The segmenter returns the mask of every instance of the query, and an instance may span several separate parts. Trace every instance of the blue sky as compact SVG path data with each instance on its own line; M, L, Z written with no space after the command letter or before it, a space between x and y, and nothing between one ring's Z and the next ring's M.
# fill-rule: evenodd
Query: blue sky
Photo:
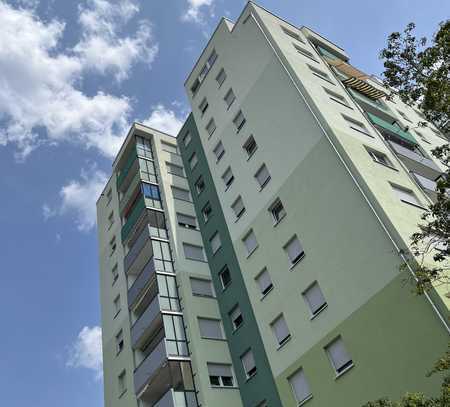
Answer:
M173 133L189 111L182 84L221 15L235 19L246 2L239 0L114 0L83 0L77 1L33 0L11 1L0 0L0 147L1 227L0 308L3 312L0 346L0 405L11 407L101 407L103 403L98 325L100 321L97 246L95 224L95 200L111 168L111 159L132 121L139 120ZM448 0L331 1L261 0L260 4L298 25L307 25L347 50L354 65L370 73L381 74L382 68L377 56L390 32L402 29L410 21L416 22L420 34L430 35L450 11Z

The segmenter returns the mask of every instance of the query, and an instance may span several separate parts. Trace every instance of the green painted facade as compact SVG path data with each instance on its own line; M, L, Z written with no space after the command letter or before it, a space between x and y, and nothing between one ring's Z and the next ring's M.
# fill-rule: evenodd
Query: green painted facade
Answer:
M223 323L232 357L235 372L244 406L255 407L264 400L272 407L281 406L273 375L270 368L246 288L242 276L242 272L238 264L228 229L206 159L195 122L191 113L179 134L179 140L188 132L191 134L192 140L186 148L183 143L179 143L182 156L192 193L198 219L200 223L204 245L211 271L211 275L215 288ZM246 352L251 347L255 358L257 369L256 375L247 380L239 357ZM237 304L240 308L244 319L243 325L234 331L228 314ZM219 277L219 273L226 266L230 269L232 283L223 290ZM214 255L210 248L209 239L217 230L220 235L222 246ZM202 176L206 186L205 190L198 196L195 192L195 181ZM202 208L209 202L212 209L212 215L206 223L203 221ZM195 151L199 161L192 171L190 170L188 160Z

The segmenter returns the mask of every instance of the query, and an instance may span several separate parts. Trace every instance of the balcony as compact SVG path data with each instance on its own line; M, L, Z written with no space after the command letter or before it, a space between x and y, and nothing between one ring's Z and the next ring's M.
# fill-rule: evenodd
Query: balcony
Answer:
M412 174L418 183L421 187L433 201L435 201L437 196L437 192L436 190L437 186L436 182L427 178L413 172L412 173Z
M389 144L405 165L410 171L420 175L431 180L436 179L442 172L436 164L432 160L421 155L413 151L394 142L390 142Z
M146 343L159 329L163 327L163 320L161 311L161 307L158 294L156 295L147 307L143 313L131 327L131 344L133 349L141 349Z
M389 108L382 103L381 101L372 99L369 97L353 89L349 89L349 92L365 112L371 113L376 116L377 116L386 121L389 122L396 120L396 118Z
M131 179L134 177L135 171L138 167L139 161L137 155L136 148L134 147L127 158L125 163L117 177L116 183L118 191L124 191L128 185Z
M154 277L156 277L154 261L151 258L142 270L132 285L129 289L127 294L129 307L130 309L134 308L134 307L141 297L147 287L154 281Z
M156 402L161 403L159 406L163 407L170 406L182 407L186 406L191 407L192 404L175 404L175 400L170 398L167 394L172 388L176 391L190 392L194 390L191 367L189 360L170 360L168 356L165 339L162 340L134 371L134 378L135 392L138 398L154 407Z
M149 229L147 225L146 225L141 232L139 236L135 241L131 247L124 259L124 270L127 275L138 275L153 255L153 252L150 237Z
M124 194L122 196L119 203L119 212L122 214L126 209L129 204L132 203L138 192L139 194L138 186L140 186L140 180L141 182L140 173L139 171L135 173L135 174Z
M414 137L408 132L403 130L398 126L391 123L385 120L380 117L369 112L366 112L371 122L383 133L387 133L391 138L398 139L402 142L406 142L407 144L417 146L418 144Z
M186 392L169 390L162 398L155 403L153 407L196 407L198 406L195 393L194 391Z
M124 244L134 228L138 221L145 212L145 207L146 207L144 198L141 196L138 200L131 212L126 222L123 226L121 231L121 235L122 243Z

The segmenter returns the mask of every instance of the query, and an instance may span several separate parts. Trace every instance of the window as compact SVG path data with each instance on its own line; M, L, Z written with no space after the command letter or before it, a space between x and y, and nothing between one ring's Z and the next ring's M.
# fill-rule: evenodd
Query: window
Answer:
M246 122L246 120L241 110L240 110L235 117L234 116L233 122L237 129L237 133L238 132L242 129Z
M382 165L393 168L393 166L391 162L387 156L385 154L375 150L367 148L368 153L375 162Z
M247 378L250 378L256 374L257 370L255 362L253 353L251 349L248 350L248 351L244 353L241 357L241 361Z
M192 260L201 261L205 261L205 259L203 249L201 246L192 245L184 242L183 245L184 253L186 258Z
M107 195L107 200L106 205L108 206L112 200L112 190L111 187L108 191L106 197Z
M312 397L311 391L310 391L308 382L307 381L303 369L298 369L293 375L288 378L289 384L290 384L296 400L299 405Z
M234 379L232 371L231 365L225 364L207 363L208 372L210 381L210 384L214 387L232 387L234 384Z
M204 80L217 59L218 56L214 48L206 62L203 66L198 76L194 81L191 87L192 96L196 94L201 84Z
M108 217L108 231L111 228L114 222L114 214L115 213L111 212Z
M234 93L231 87L226 94L224 98L224 100L227 106L227 109L229 109L235 100L236 98Z
M244 237L243 242L246 248L247 252L248 255L252 254L256 249L258 246L258 245L255 234L254 233L252 229L248 234Z
M166 162L166 165L168 173L181 177L184 177L184 174L183 167L172 163Z
M184 146L187 147L190 143L192 139L190 132L188 131L185 135L183 139Z
M311 313L311 319L317 315L324 309L327 307L327 303L325 299L318 283L314 282L314 283L302 293L303 297L309 308Z
M219 273L219 277L222 285L222 288L225 289L231 282L231 275L229 270L228 267L224 267Z
M229 314L231 322L232 322L233 330L237 330L243 323L243 319L241 311L238 305L233 308L233 309Z
M119 314L121 310L120 295L121 294L117 295L113 301L114 313L114 318Z
M271 328L279 346L281 346L289 340L291 336L286 322L284 317L282 314L274 320L271 324Z
M117 247L116 241L116 237L115 236L110 240L109 244L110 250L110 256L112 256L115 251Z
M223 84L226 79L227 76L224 69L222 68L219 72L216 78L217 83L218 82L220 88L222 84Z
M191 229L196 229L197 227L196 218L193 216L180 213L176 213L177 219L177 221L180 226Z
M141 189L143 196L144 194L146 204L153 207L160 209L162 209L161 198L159 189L157 185L148 184L146 183L142 183Z
M185 201L191 201L189 191L185 189L172 186L172 194L174 199L184 200Z
M200 176L195 183L195 188L197 192L197 195L199 195L205 190L206 186L202 176Z
M213 151L216 157L216 162L219 162L220 160L223 156L225 152L225 150L221 141L220 140L216 146Z
M326 352L329 358L331 363L335 370L338 375L349 369L354 364L348 353L346 349L341 336L335 339L335 340L325 347Z
M318 77L327 81L334 85L334 84L331 80L328 74L325 72L308 64L307 64L309 69L313 72L312 73Z
M304 257L304 251L302 246L299 240L296 235L283 247L286 252L290 261L291 265L292 266L293 266Z
M200 334L202 338L211 339L224 339L224 335L222 329L220 320L203 318L199 317L198 319Z
M202 212L205 223L208 222L208 221L212 215L212 209L210 204L209 202L203 207Z
M262 295L263 296L267 295L273 288L273 284L271 280L270 276L266 268L264 268L259 275L255 279L259 287L260 291Z
M263 189L270 179L271 178L267 168L265 164L263 164L259 169L254 176L260 186L261 189Z
M414 206L417 206L422 207L422 206L420 202L417 198L413 191L410 190L396 185L391 184L391 186L397 196L402 202L410 204Z
M178 149L176 145L162 141L161 142L162 148L163 150L174 154L178 154Z
M115 337L116 349L116 354L118 354L122 351L124 346L123 332L121 329Z
M300 36L300 35L291 30L287 28L282 26L283 27L281 27L284 33L294 39L303 43L305 43L304 42Z
M273 218L275 224L277 224L286 216L286 212L280 199L278 199L270 206L269 211Z
M230 167L229 166L222 176L223 181L227 189L230 187L234 180L234 176Z
M200 113L201 111L202 116L204 115L209 106L208 102L206 98L204 98L200 104L199 107Z
M411 123L413 123L407 116L405 113L399 110L397 110L401 117L405 120Z
M212 117L208 123L206 127L206 131L208 132L209 136L210 138L216 129L216 127L214 119Z
M126 391L126 371L124 370L119 374L118 379L118 391L119 397L123 395Z
M192 291L192 294L197 296L208 297L214 297L214 292L212 284L213 283L209 280L202 279L196 278L191 277L190 279Z
M243 148L247 154L247 157L250 158L254 153L257 149L257 145L253 136L251 135L245 142L243 145Z
M119 276L118 271L118 264L116 263L113 267L111 271L112 275L112 280L113 280L112 284L114 284L117 280Z
M209 240L210 246L213 254L215 254L221 247L221 241L220 236L218 232L216 232Z
M231 206L231 207L234 212L236 216L236 219L238 219L242 216L245 211L245 207L242 199L240 195L234 202Z
M198 159L196 153L193 153L189 159L189 166L192 171L198 163Z
M367 128L363 123L345 115L343 115L344 118L347 122L350 128L357 131L369 136L372 137L369 132Z
M306 49L302 47L295 44L293 44L295 49L297 50L297 52L311 59L316 62L318 62L313 53Z
M429 140L425 138L425 136L420 132L416 130L415 131L417 135L418 135L421 140L428 144L431 144Z
M345 106L350 108L348 102L345 97L329 89L324 87L324 91L329 95L330 99Z

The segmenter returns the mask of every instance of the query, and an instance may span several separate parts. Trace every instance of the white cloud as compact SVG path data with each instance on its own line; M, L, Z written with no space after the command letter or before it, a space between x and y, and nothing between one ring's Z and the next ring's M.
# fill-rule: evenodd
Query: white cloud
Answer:
M83 31L83 36L81 40L74 48L75 53L81 57L84 66L90 69L97 70L102 73L111 72L115 75L116 80L120 81L127 78L131 67L137 62L141 61L146 63L150 66L155 58L158 51L158 46L154 41L150 24L146 19L137 23L138 29L133 37L119 38L120 29L140 10L133 0L117 0L113 1L101 0L87 0L86 4L79 6L79 21Z
M101 380L102 376L102 370L103 366L102 359L102 335L101 328L98 326L91 327L84 326L78 335L77 338L70 348L68 358L66 365L70 367L79 368L85 368L94 371L96 380Z
M80 8L80 22L85 32L80 43L75 48L77 52L61 49L61 41L66 25L59 20L42 21L33 9L15 8L0 0L0 104L0 145L13 144L18 148L17 157L22 160L36 148L43 144L56 144L66 141L88 148L95 148L107 157L113 157L118 150L127 131L132 107L129 98L100 92L88 96L79 89L85 73L92 68L94 51L100 53L103 46L104 55L96 54L95 61L101 72L112 72L118 80L125 78L134 63L141 60L149 61L155 57L155 45L150 45L151 35L149 22L141 22L135 36L122 38L117 35L118 28L136 14L138 7L128 0L117 1L113 7L108 0L90 0L87 7Z
M161 104L157 104L154 108L149 117L142 122L143 124L169 134L175 136L177 135L183 124L183 119L177 116L175 112Z
M205 12L208 11L211 17L213 14L213 8L214 0L187 0L188 7L185 13L182 17L182 20L196 23L201 24L205 24Z

